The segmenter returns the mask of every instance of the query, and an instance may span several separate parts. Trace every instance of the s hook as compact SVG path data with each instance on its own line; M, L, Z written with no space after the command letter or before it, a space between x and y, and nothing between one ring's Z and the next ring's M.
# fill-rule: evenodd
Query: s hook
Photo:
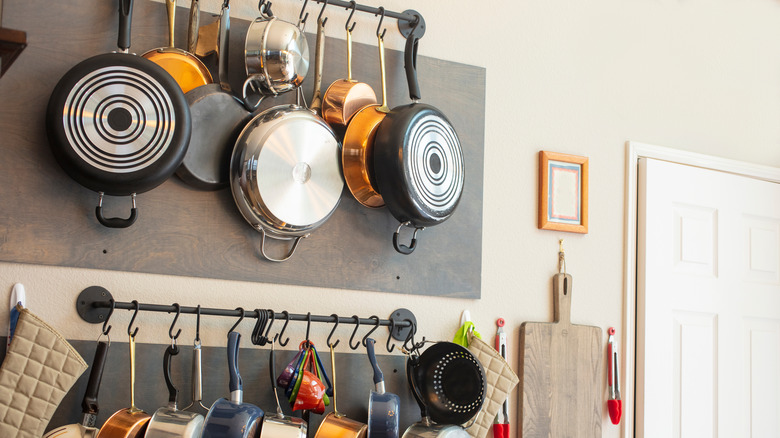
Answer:
M102 331L102 335L108 336L110 331L112 327L107 325L114 311L115 307L115 302L113 298L112 297L109 301L110 303L110 307L109 312L103 324Z
M385 10L383 6L381 6L380 5L378 14L380 14L380 19L379 23L377 27L376 36L380 38L384 38L386 31L386 29L382 30L380 34L380 31L383 20L385 16Z
M328 5L328 0L323 0L323 5L320 12L318 16L318 21L320 21L321 19L322 27L324 27L329 17L325 17L323 20L322 17L325 10Z
M240 311L240 317L238 321L232 326L228 333L228 334L233 332L237 326L241 323L244 318L245 314L243 307L238 307L234 310Z
M132 329L133 324L140 309L140 305L138 301L133 299L132 304L135 306L135 310L131 318L127 331L128 335L134 338L137 335L138 329L136 326L134 332Z
M349 340L349 345L352 350L357 350L361 344L360 340L354 345L353 346L352 342L360 326L360 320L358 316L357 315L353 315L352 317L355 321L356 326L355 327Z
M388 353L390 353L394 351L395 345L390 344L393 332L395 328L395 321L391 318L390 320L390 324L389 331L386 343L386 348Z
M361 342L364 347L367 345L367 339L380 325L380 319L377 315L373 315L369 318L375 320L375 324L374 327L372 327L370 331L365 334Z
M340 340L336 340L336 342L332 344L331 343L331 339L335 331L339 324L339 318L337 314L331 314L331 317L333 317L335 321L335 324L329 334L327 338L326 343L330 348L334 348L339 344Z
M350 33L354 30L356 23L352 22L350 28L350 23L354 14L356 10L356 2L355 0L351 0L349 5L351 6L346 9L351 9L351 11L346 22L345 26L345 30Z
M172 323L169 329L169 336L171 340L173 345L175 344L175 340L178 338L181 333L181 329L180 328L176 334L177 335L173 335L173 330L180 315L181 311L181 307L178 303L174 303L173 306L174 306L176 310L176 314Z
M290 320L290 316L288 310L287 312L286 310L281 313L285 315L285 322L282 329L278 335L277 336L279 340L279 344L282 346L286 346L289 343L290 339L288 336L283 342L282 339L284 333Z

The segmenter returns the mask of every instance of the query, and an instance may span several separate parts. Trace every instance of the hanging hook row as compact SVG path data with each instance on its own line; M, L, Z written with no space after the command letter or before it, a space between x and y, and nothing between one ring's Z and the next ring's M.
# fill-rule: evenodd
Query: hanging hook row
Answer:
M323 9L327 6L335 6L354 11L356 10L369 13L375 16L380 14L380 9L384 10L383 6L378 8L364 5L357 3L354 1L332 0L313 0L317 3L324 3ZM385 11L384 15L388 17L414 24L419 20L418 16L407 12L400 13L391 11ZM304 10L308 1L309 0L304 0L304 5L298 18L305 21ZM351 19L352 15L350 15L350 19L346 20L348 24Z

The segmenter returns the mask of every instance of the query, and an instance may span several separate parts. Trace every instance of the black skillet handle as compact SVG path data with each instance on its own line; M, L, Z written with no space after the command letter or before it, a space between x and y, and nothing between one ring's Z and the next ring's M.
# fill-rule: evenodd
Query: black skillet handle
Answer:
M93 422L99 411L98 398L98 394L108 350L108 344L104 341L100 341L97 346L85 394L82 403L82 413L93 416L90 420Z
M428 417L427 408L425 404L423 403L421 394L420 394L416 384L415 376L415 367L417 364L417 359L414 355L410 355L407 360L406 369L407 378L409 386L416 401L421 411L421 417L424 418Z
M113 228L126 228L132 225L136 220L138 215L136 205L136 193L131 194L132 202L132 206L130 216L127 218L105 218L102 211L102 205L104 196L103 192L99 192L99 201L95 211L96 217L99 222L106 227Z
M178 354L179 350L178 346L174 345L172 346L168 346L164 354L163 369L165 382L169 392L169 403L172 403L174 407L177 401L178 390L173 384L171 377L171 357Z
M410 98L415 101L421 99L421 94L417 77L417 67L416 67L419 38L414 31L407 37L404 54L404 67L406 74Z
M118 47L124 51L128 50L131 44L131 26L132 18L133 0L119 0L119 18Z
M405 226L410 227L415 226L409 221L400 224L397 229L393 235L393 245L397 252L405 255L409 255L415 250L417 241L416 237L418 232L425 229L425 227L415 227L411 241L410 245L408 246L399 243L399 236L401 228Z

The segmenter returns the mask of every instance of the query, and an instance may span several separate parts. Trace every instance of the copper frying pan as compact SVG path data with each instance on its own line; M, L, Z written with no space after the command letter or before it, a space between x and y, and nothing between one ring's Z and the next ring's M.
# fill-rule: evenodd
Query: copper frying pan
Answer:
M110 417L106 421L98 433L97 438L140 438L144 436L151 416L134 405L135 364L135 337L131 334L129 338L131 370L131 406L116 412Z
M355 9L356 3L352 1L352 10L345 26L347 33L347 77L333 82L326 91L323 97L322 115L326 122L335 130L339 130L343 132L352 116L364 106L377 104L377 100L374 90L367 84L352 79L352 33L354 22L350 28L350 21Z
M384 206L384 200L376 188L373 165L373 145L378 127L389 111L387 102L384 47L382 35L378 34L378 43L380 60L382 91L382 105L374 104L363 107L354 115L348 124L344 138L342 152L342 165L345 180L350 191L357 201L366 207L375 208Z
M195 55L175 47L174 43L176 0L166 0L166 4L169 28L168 47L164 47L150 50L141 55L159 65L171 75L179 85L185 93L199 86L212 83L213 79L208 69Z

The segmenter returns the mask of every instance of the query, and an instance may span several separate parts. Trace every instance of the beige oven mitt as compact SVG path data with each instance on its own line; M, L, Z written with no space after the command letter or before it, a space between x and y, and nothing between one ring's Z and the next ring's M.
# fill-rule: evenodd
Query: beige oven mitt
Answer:
M20 315L11 345L0 368L0 437L25 437L37 438L41 436L60 402L79 377L88 367L84 360L68 342L55 330L28 310L18 306Z
M475 356L483 366L486 377L486 389L485 400L479 413L472 419L475 423L466 429L473 438L482 438L486 437L491 428L495 418L509 394L519 382L519 378L508 364L494 348L470 332L468 348Z

